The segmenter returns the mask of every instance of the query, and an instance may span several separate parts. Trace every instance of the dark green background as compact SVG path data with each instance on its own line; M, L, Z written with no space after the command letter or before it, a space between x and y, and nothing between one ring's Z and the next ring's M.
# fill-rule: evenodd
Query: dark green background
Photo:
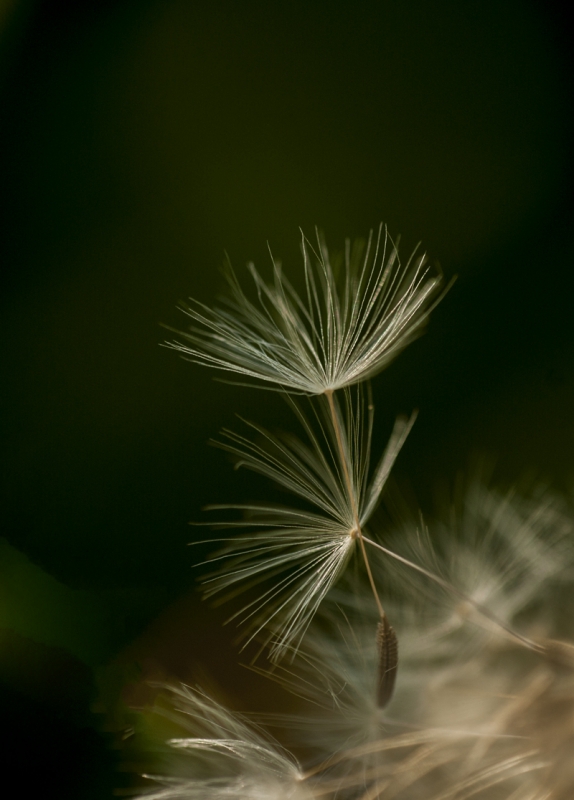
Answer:
M496 477L511 482L527 471L569 491L572 477L574 370L572 227L572 125L571 42L557 5L522 0L326 2L30 2L0 3L1 180L2 522L0 545L0 677L13 772L29 783L31 764L44 771L37 788L48 798L105 798L128 781L115 771L113 716L109 711L140 697L142 678L166 675L194 681L201 672L214 677L240 708L272 702L272 691L237 668L231 633L219 632L224 613L200 605L195 591L189 520L200 520L205 503L260 497L265 485L251 476L233 473L224 455L206 444L237 413L270 424L292 424L283 405L272 395L215 383L212 374L157 346L165 338L159 324L184 325L175 303L191 295L211 303L222 286L219 270L226 249L239 272L249 258L265 271L268 241L291 275L300 269L299 225L309 234L318 223L333 249L385 220L393 234L402 233L405 255L419 239L448 276L460 276L423 337L374 383L381 448L396 413L418 408L421 413L397 466L397 478L428 512L436 487L466 468L473 452L496 458Z

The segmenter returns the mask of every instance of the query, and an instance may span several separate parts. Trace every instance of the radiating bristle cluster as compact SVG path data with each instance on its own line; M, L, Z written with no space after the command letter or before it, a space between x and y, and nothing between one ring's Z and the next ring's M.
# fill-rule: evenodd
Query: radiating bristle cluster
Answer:
M147 797L160 800L573 800L574 784L574 597L567 587L572 577L574 520L566 503L546 490L500 492L474 478L456 495L445 517L426 522L418 513L383 526L376 512L391 471L416 418L398 417L382 454L372 459L373 407L367 380L379 372L419 333L437 299L440 276L431 274L423 257L414 256L402 267L396 246L383 228L364 245L348 246L338 268L319 236L316 252L303 237L306 293L300 297L274 261L274 282L268 285L251 266L256 298L250 300L231 271L228 276L232 296L215 310L196 303L186 309L194 324L173 346L195 362L249 378L286 394L303 435L272 433L252 422L247 435L224 430L220 444L238 463L268 478L298 500L293 506L264 502L222 507L242 515L217 527L242 531L217 540L225 546L208 561L217 569L203 578L206 595L236 595L246 589L255 594L232 615L247 624L248 638L269 654L273 667L253 669L291 691L301 706L295 714L265 717L301 756L298 761L258 727L228 711L198 689L172 688L163 709L188 735L168 740L174 759L152 778L160 786Z
M405 265L401 263L397 247L382 226L376 236L370 235L367 243L357 242L352 249L347 242L342 273L338 278L324 240L318 234L316 250L303 235L302 240L306 293L302 298L285 276L279 263L273 260L273 284L266 283L252 264L249 268L256 288L256 303L248 298L230 267L226 273L230 294L219 308L212 309L194 300L184 310L193 323L188 331L179 333L180 340L169 345L198 363L281 387L285 390L314 395L336 390L366 380L382 370L420 331L437 296L441 276L431 274L424 255L413 254Z
M332 426L319 407L317 432L299 408L295 407L308 440L304 442L293 436L278 437L255 425L250 426L258 435L258 442L226 431L223 447L237 458L239 464L271 478L306 504L307 508L282 506L266 503L224 507L244 511L244 519L220 525L230 528L251 528L251 532L227 539L225 549L215 558L223 565L218 572L205 578L206 596L273 579L271 583L255 601L233 614L251 623L251 638L268 628L272 659L277 660L299 643L313 615L356 551L358 527L366 526L376 509L390 471L414 421L399 417L396 421L388 443L377 466L369 477L372 417L360 392L346 392L345 409L335 408L344 433L343 454L339 453ZM344 462L350 465L351 492L345 482Z

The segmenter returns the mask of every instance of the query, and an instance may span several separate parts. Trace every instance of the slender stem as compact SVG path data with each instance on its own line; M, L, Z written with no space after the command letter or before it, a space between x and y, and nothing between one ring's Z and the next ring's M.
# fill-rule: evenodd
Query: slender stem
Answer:
M469 603L484 617L494 623L508 634L510 638L516 640L529 649L541 653L545 653L548 648L520 634L506 625L494 614L486 607L479 603L447 581L413 562L399 555L393 551L368 538L361 535L361 541L366 543L380 550L389 556L423 575L449 592Z
M327 398L334 428L337 444L339 451L344 477L349 497L355 524L356 538L358 538L366 569L368 577L381 620L385 619L386 616L376 588L365 546L359 518L357 505L349 470L338 417L334 402L332 389L325 392Z

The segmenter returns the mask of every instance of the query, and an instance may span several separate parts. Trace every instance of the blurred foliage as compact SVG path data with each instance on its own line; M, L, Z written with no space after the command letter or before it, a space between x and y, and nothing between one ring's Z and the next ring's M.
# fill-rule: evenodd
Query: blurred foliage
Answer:
M86 664L99 664L106 655L105 641L107 636L106 622L99 599L91 592L71 589L62 584L31 563L27 558L4 540L0 538L0 628L12 629L38 642L64 648Z

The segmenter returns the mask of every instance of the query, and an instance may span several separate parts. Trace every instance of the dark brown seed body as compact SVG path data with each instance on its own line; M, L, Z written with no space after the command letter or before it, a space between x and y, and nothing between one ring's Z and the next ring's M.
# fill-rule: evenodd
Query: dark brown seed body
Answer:
M385 615L378 624L376 640L377 644L378 658L377 703L380 708L384 708L389 702L393 694L395 683L398 664L398 642L397 637L393 628L389 623Z

